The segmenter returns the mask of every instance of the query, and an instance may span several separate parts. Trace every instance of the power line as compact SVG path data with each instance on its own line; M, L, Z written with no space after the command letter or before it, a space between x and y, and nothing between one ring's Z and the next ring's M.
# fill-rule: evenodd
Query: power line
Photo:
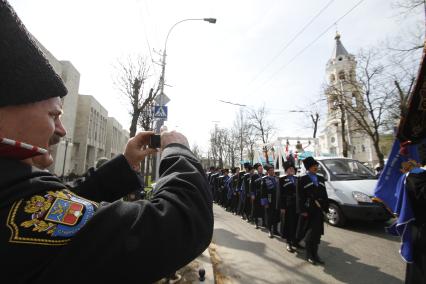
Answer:
M302 54L318 40L332 28L334 27L336 23L337 23L345 17L361 4L361 3L365 1L366 0L361 0L350 9L342 16L340 17L329 26L317 37L300 51L285 64L280 67L272 76L262 83L261 86L263 86L270 82L277 75L297 58ZM253 93L248 94L248 97L249 96L255 92L251 92Z
M297 32L290 40L266 65L249 83L248 86L252 84L274 61L290 46L300 35L302 35L305 30L323 13L334 1L335 0L330 0L310 21L302 27L302 29Z

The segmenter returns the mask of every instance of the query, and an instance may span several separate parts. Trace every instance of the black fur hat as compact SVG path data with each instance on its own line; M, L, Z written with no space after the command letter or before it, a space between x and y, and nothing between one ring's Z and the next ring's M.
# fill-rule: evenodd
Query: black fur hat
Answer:
M13 9L6 0L0 0L0 107L25 104L45 100L54 97L62 97L67 94L67 90L63 82L36 44L34 40L20 20Z
M265 164L264 167L264 168L267 172L269 169L274 169L274 166L270 164Z
M284 162L283 166L285 171L287 171L290 167L294 167L292 168L296 169L294 164L290 161L285 161L287 162Z
M305 169L307 170L314 165L318 165L319 163L312 157L308 157L304 159L303 162Z

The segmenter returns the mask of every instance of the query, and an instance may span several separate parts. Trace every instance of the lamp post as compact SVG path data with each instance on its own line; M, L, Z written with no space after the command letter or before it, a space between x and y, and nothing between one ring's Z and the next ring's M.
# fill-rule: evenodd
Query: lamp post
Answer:
M174 24L169 30L166 37L164 47L162 59L162 70L160 80L160 95L159 106L163 106L165 78L165 74L166 58L167 52L166 54L168 39L173 29L179 24L183 22L192 21L205 21L212 24L215 24L217 20L214 18L199 18L191 19L193 18L189 19L184 19ZM155 179L156 181L159 175L159 171L160 153L157 153L157 157L154 161L155 164L153 168L155 168ZM163 120L162 118L157 120L155 129L157 133L159 133L162 125L164 124L164 118Z
M190 21L205 21L215 25L217 19L213 18L200 18L198 19L186 19L179 21L172 26L169 30L166 37L164 46L162 62L162 71L160 79L160 94L161 96L164 92L165 73L166 59L166 54L168 39L173 29L179 24L183 22ZM160 99L160 105L164 104L163 103Z

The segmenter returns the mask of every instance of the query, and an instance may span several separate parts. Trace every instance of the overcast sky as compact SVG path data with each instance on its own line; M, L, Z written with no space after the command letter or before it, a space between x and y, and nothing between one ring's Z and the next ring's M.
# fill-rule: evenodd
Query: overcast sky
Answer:
M180 23L171 33L167 47L166 84L165 92L170 99L168 126L184 133L192 143L207 149L209 133L217 120L220 127L231 127L238 107L221 103L218 99L234 102L257 108L265 104L277 130L277 136L311 136L304 114L287 112L296 109L301 109L320 98L322 86L325 81L325 66L333 51L336 28L341 35L341 42L350 53L356 54L360 48L368 48L388 38L408 33L415 23L424 19L420 9L417 17L407 18L397 17L398 12L391 6L391 0L308 0L304 1L282 0L126 0L119 1L96 0L37 0L9 0L28 29L57 59L71 61L81 75L79 94L92 95L128 130L130 123L126 101L121 98L113 83L117 71L113 67L117 60L141 54L150 61L160 61L158 52L163 49L166 35L171 26L182 19L214 17L218 19L216 24L198 21ZM152 78L159 80L160 66L154 64L151 70ZM333 24L353 8L354 9L335 25ZM319 14L309 27L300 31Z

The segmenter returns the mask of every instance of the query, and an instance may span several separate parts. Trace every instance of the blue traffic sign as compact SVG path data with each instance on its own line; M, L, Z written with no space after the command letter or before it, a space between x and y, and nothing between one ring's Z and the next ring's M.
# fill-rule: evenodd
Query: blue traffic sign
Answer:
M167 106L154 106L154 118L156 118L167 119L167 115L168 111Z

